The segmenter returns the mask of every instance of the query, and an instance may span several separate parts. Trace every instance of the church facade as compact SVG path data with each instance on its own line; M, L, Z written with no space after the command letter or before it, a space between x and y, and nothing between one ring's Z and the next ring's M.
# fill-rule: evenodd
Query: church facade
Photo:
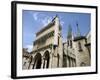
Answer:
M86 35L88 36L82 36L79 31L77 35L75 36L77 37L74 37L71 26L69 26L68 32L67 39L65 43L63 43L63 56L64 54L63 60L64 64L62 65L65 67L75 67L86 66L90 66L91 64L91 51L90 53L91 49L90 48L91 44L90 41L91 43L90 39L91 37L90 32ZM78 28L78 25L77 26Z
M34 42L33 43L33 49L31 53L25 53L25 51L22 53L24 54L22 62L23 62L22 68L25 69L35 69L50 68L54 68L71 67L86 66L90 66L91 64L91 39L90 39L91 37L90 32L85 36L83 36L78 32L77 36L75 36L71 33L73 33L72 30L71 26L69 26L68 33L66 40L66 42L63 42L63 39L61 34L62 28L60 24L60 21L58 16L56 16L49 24L36 33L36 38ZM27 54L29 55L24 55Z

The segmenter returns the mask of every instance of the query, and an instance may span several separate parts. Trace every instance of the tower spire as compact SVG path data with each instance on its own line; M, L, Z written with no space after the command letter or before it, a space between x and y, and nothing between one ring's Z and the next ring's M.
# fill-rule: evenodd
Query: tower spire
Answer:
M77 35L78 37L81 36L81 35L78 23L76 23L77 29Z
M72 38L72 29L70 24L68 27L68 31L67 38Z

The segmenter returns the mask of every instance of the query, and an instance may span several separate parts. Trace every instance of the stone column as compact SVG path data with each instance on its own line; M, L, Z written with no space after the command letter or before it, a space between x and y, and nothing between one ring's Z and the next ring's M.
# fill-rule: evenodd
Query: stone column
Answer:
M73 67L73 59L71 57L71 67Z
M34 69L36 69L37 61L34 65Z
M72 59L72 67L74 67L74 59Z
M70 67L72 67L72 59L70 57Z
M42 55L41 67L43 69L44 60Z
M68 55L66 61L67 59L66 63L67 61L67 67L69 67L69 60Z
M69 67L71 67L71 61L69 56Z
M52 53L50 53L49 64L49 68L52 68Z
M53 68L57 68L57 64L58 60L57 55L57 48L56 46L52 54L52 66Z

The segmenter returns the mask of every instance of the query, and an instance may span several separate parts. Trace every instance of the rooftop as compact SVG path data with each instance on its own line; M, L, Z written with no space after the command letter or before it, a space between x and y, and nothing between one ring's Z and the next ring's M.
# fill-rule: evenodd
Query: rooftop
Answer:
M37 36L46 30L50 28L54 25L55 25L55 19L59 16L56 15L49 24L48 24L36 33L36 37ZM60 28L58 29L61 29L61 26L59 26Z
M44 27L39 31L36 33L36 37L37 36L41 33L53 26L55 23L55 21L51 21L49 24Z

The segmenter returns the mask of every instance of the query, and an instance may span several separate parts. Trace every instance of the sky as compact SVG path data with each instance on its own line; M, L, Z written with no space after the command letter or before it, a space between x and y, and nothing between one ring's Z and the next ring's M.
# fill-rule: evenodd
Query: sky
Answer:
M58 15L62 29L62 33L63 41L65 41L67 37L68 29L69 24L72 28L72 30L75 37L77 33L77 24L76 26L77 22L80 30L81 35L85 36L89 31L90 30L91 22L90 24L91 16L89 13L79 13L63 12L53 12L49 11L51 12L47 11L49 12L45 11L39 11L27 10L23 10L22 15L22 26L23 30L22 33L23 39L22 44L23 42L23 48L28 48L28 51L31 51L33 46L33 42L36 38L36 34L34 34L44 27L51 21L52 21L53 18L57 15Z

